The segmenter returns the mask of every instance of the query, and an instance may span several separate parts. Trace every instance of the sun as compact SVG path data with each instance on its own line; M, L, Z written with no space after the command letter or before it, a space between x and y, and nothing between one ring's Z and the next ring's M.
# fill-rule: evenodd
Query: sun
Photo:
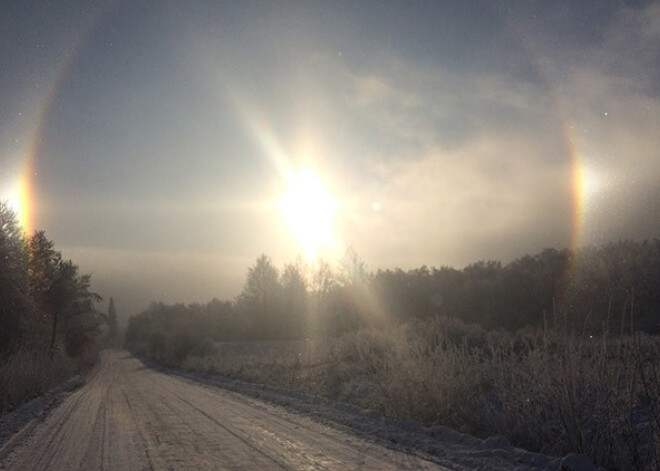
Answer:
M28 187L25 182L21 181L14 187L13 191L0 200L4 200L8 206L14 213L20 226L24 232L28 233L31 231L30 222L30 198Z
M312 170L305 168L299 174L288 175L288 185L283 196L279 201L278 207L293 235L297 240L301 250L308 259L314 259L324 245L331 245L333 241L333 223L338 204L336 200L322 181Z

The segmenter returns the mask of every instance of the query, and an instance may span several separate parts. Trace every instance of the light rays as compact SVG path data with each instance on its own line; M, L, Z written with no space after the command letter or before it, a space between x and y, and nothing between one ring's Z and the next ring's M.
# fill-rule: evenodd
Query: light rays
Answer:
M260 146L280 178L280 194L272 198L274 208L285 223L300 252L309 261L316 260L324 249L334 249L336 244L334 229L334 219L339 207L339 201L334 197L321 177L308 166L298 171L293 162L309 162L318 157L314 149L314 136L309 132L304 132L296 142L297 150L294 156L288 154L271 128L268 120L244 99L238 98L242 95L233 88L230 95L247 130Z

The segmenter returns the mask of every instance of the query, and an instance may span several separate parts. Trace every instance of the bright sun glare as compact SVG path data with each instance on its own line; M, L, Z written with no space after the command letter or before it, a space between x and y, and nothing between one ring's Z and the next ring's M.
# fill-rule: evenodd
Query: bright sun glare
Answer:
M304 169L299 174L289 175L288 180L288 185L285 193L279 202L279 209L285 219L305 256L311 259L316 257L323 245L330 245L333 240L333 222L338 204L327 188L317 175L309 169Z
M7 204L10 209L15 213L18 220L19 224L24 230L28 230L27 225L26 217L25 206L26 197L24 189L22 185L18 185L13 191L0 200L4 200Z

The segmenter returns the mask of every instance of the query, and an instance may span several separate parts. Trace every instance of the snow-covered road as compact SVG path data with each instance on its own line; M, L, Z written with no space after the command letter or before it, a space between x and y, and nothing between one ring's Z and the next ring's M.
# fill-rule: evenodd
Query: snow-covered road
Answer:
M392 450L267 403L215 387L208 387L151 369L127 352L108 351L103 354L100 367L86 385L70 395L25 437L0 464L0 468L42 470L106 469L111 470L150 469L371 469L376 470L399 469L447 469L416 456Z

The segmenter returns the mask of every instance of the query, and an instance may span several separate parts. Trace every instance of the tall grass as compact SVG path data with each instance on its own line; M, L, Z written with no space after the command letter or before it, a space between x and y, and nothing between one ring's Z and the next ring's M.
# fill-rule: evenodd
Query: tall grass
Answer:
M231 348L221 345L212 354L187 356L177 366L184 369L222 374L248 381L270 384L321 395L379 411L390 417L412 418L426 425L444 424L478 436L504 435L515 445L530 450L559 456L574 452L585 453L597 464L612 469L660 469L660 339L646 335L580 335L562 330L524 330L514 334L496 331L487 332L479 327L448 319L439 319L433 322L408 324L388 329L372 329L346 334L336 339L315 342L240 344L242 348Z
M59 351L52 356L48 352L32 348L24 347L6 358L0 358L0 417L23 403L41 395L60 385L78 373L90 368L94 364L96 357L96 349L90 349L78 358L74 359Z

